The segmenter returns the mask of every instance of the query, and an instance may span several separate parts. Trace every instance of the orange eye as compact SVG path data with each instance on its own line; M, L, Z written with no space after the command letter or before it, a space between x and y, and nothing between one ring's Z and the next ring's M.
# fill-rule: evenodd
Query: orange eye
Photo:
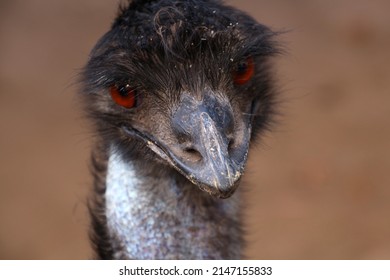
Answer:
M110 87L110 94L113 100L119 105L128 109L130 109L136 107L138 102L136 94L136 91L129 86L130 85L121 86L119 87L114 85Z
M234 83L238 85L242 85L248 82L252 77L254 73L254 61L252 57L248 57L246 60L237 65L236 69L233 73L233 79Z

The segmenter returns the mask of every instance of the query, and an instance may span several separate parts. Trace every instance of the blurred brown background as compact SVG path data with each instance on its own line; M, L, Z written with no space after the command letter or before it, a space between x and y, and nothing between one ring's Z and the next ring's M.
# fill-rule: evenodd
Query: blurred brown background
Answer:
M248 12L261 22L277 30L291 30L279 38L288 51L274 63L283 102L279 108L283 115L279 124L252 153L244 187L247 191L246 218L248 237L247 257L253 259L390 259L390 0L367 1L355 0L329 1L311 0L235 1L226 1ZM71 0L63 1L41 0L0 0L0 259L83 259L92 257L87 237L88 223L85 202L91 180L88 170L91 136L78 108L76 77L79 70L85 63L90 50L101 35L107 30L116 13L117 1L98 0Z

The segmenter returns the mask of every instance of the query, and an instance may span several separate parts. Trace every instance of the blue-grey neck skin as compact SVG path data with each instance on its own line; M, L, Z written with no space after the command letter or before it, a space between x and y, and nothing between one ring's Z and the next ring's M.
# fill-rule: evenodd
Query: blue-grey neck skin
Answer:
M144 171L136 162L128 162L118 153L111 149L108 160L107 175L106 174L105 210L107 229L113 253L113 258L119 259L241 259L241 231L239 209L239 193L235 193L231 198L225 200L213 198L190 183L163 172L157 176Z

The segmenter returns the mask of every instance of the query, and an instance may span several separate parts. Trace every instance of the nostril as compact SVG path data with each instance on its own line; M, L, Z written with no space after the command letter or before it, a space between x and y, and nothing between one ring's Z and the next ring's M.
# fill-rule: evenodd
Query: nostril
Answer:
M188 160L195 161L201 161L202 159L202 157L199 151L191 147L187 147L189 148L185 148L184 151Z
M234 148L235 142L233 138L231 138L227 141L229 141L228 146L228 153L230 153Z
M192 148L187 148L186 147L185 152L192 154L198 153L198 151Z

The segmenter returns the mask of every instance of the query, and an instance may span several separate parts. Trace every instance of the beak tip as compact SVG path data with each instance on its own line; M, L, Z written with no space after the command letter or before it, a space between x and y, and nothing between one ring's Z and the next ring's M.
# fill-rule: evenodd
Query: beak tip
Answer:
M201 190L206 192L212 196L217 198L224 199L228 198L233 195L237 188L239 184L241 173L240 174L240 175L235 176L233 179L225 177L225 180L222 182L217 179L218 178L214 179L213 183L209 185L207 184L201 183L197 183L198 186Z

